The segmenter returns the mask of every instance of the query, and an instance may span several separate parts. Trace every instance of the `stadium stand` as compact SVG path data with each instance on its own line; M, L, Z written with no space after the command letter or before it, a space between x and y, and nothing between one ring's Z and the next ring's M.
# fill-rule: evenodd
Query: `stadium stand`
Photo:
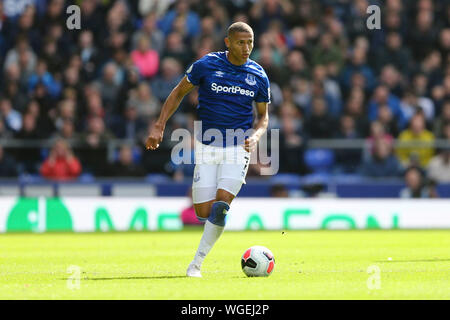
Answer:
M186 195L192 168L172 164L170 133L177 128L193 129L198 92L191 92L168 123L161 148L151 152L145 151L145 140L163 102L192 62L210 52L224 50L223 38L230 23L238 20L248 22L255 30L255 45L251 58L263 66L271 81L272 98L269 129L280 129L280 179L260 177L261 163L250 166L247 185L241 191L242 196L269 196L272 185L282 182L293 195L316 178L323 186L323 191L342 197L350 197L449 196L450 148L450 5L449 1L287 0L170 0L164 1L142 0L18 0L0 2L0 155L0 194L55 195L81 191L79 184L92 187L92 193L101 195L132 194L142 185L152 184L142 191L142 195ZM56 183L51 175L40 176L54 144L62 139L67 142L81 168L69 182ZM406 186L403 177L413 166L423 172L422 191L436 185L436 192L400 192ZM382 6L382 28L377 30L366 29L367 7L370 3ZM71 3L81 7L81 30L68 30L66 9ZM45 189L33 188L45 184Z

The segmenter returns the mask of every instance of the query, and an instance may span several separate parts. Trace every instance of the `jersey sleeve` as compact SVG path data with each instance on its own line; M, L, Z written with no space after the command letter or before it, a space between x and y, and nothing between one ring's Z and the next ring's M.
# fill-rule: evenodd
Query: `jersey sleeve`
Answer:
M269 80L266 75L260 83L258 90L257 96L255 98L255 102L265 102L269 103L271 102L270 95L270 85Z
M204 74L204 68L205 70L204 62L204 58L200 59L195 62L187 69L186 74L188 81L194 85L199 85Z

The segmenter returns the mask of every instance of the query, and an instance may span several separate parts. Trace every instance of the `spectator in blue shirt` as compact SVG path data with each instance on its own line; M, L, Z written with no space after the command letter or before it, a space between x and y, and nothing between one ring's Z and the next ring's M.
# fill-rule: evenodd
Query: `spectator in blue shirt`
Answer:
M190 10L188 0L179 0L176 5L175 8L167 12L164 16L158 23L159 28L161 29L166 36L173 30L174 23L178 17L183 17L185 25L185 30L187 37L192 38L196 36L200 31L200 20L198 15L194 12Z
M46 62L41 59L37 62L36 72L32 74L28 80L28 86L29 92L32 92L38 83L43 83L46 88L49 94L53 98L59 98L61 91L61 84L54 79L52 75L48 71Z
M181 66L179 62L173 58L165 58L161 64L161 75L155 78L151 84L152 90L156 96L161 100L159 101L164 101L170 93L175 86L176 86L183 76Z
M0 114L2 118L5 123L6 128L14 132L19 132L22 127L22 117L21 113L14 109L13 108L9 99L5 98L1 98L0 101Z
M382 139L378 139L375 143L374 148L374 154L363 163L362 170L362 174L366 176L373 177L393 177L398 176L402 173L402 168L399 162L392 152L392 147L386 140Z
M351 81L353 73L359 73L363 75L365 79L366 86L369 91L374 88L376 83L376 79L374 74L372 70L366 62L366 52L364 48L359 47L354 49L350 63L345 67L341 74L341 82L345 90L349 90L351 86Z
M381 105L387 105L391 111L393 116L396 120L400 130L406 126L406 120L401 108L400 99L394 95L390 93L389 89L384 85L380 85L375 89L372 100L368 103L368 116L370 121L376 120L378 115L378 110Z

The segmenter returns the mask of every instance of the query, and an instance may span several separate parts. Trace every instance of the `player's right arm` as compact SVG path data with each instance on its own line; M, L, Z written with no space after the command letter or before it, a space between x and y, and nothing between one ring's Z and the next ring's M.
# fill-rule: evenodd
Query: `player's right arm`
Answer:
M186 76L185 75L181 81L178 84L172 91L166 100L161 110L160 115L158 119L152 127L146 142L146 148L152 150L158 149L160 143L163 139L163 135L166 123L179 106L182 100L195 86L187 80Z

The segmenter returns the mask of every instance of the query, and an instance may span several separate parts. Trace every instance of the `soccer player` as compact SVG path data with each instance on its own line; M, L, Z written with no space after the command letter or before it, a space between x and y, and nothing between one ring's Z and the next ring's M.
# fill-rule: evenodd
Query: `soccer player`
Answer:
M268 105L270 101L270 89L268 77L262 67L249 58L254 44L254 36L252 28L243 22L235 22L228 29L227 36L224 40L228 50L221 52L211 52L192 64L181 81L173 90L165 101L158 119L151 129L146 142L146 149L155 150L162 140L166 122L178 107L184 96L190 92L195 86L199 86L199 94L197 111L202 130L196 137L195 154L195 165L192 189L192 194L195 211L198 219L205 222L203 234L194 258L188 267L186 274L189 277L201 277L201 266L204 259L224 230L227 213L233 200L245 182L251 152L255 150L259 140L266 130L268 123ZM236 138L228 139L230 129L244 134L236 134ZM258 118L254 124L253 102L255 102ZM222 134L210 136L211 130ZM225 161L227 157L233 161Z

